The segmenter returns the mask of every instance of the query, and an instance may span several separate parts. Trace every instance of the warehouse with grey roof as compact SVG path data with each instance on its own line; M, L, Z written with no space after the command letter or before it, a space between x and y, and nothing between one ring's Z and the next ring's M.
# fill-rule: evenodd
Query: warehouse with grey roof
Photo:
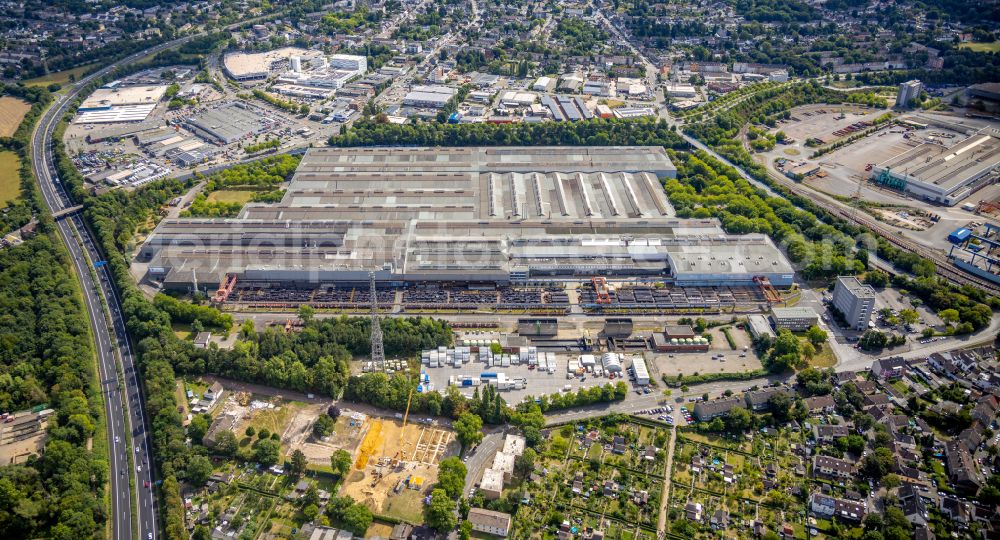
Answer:
M163 220L141 249L135 263L147 266L149 278L169 288L186 289L217 285L230 273L245 281L300 284L365 282L371 270L380 282L396 285L419 282L511 283L539 279L578 279L596 275L661 278L682 285L753 285L755 277L766 277L776 286L790 286L794 272L780 251L766 235L725 235L716 219L677 219L658 179L676 176L676 170L662 147L485 147L473 148L312 148L306 153L280 203L248 204L237 218L184 218Z

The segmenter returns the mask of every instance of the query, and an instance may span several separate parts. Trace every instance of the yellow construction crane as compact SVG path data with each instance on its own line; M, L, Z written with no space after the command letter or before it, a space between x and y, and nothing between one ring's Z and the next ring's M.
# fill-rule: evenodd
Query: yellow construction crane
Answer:
M411 387L408 398L407 404L402 423L402 427L405 427L408 418L408 414L414 391L414 387Z

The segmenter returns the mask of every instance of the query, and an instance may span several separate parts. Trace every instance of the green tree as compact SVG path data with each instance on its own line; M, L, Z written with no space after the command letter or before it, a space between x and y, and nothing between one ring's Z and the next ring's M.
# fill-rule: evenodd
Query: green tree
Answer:
M280 443L269 438L259 440L254 444L253 455L254 460L265 467L270 467L278 462L280 451Z
M478 415L471 413L464 413L452 424L457 437L463 448L468 448L482 441L483 435L482 429L483 425L482 419Z
M424 507L424 516L425 522L428 526L436 531L443 533L450 531L455 528L457 521L457 517L455 511L455 503L443 489L434 489L431 494L430 503Z
M295 449L292 453L288 462L286 462L286 467L292 476L301 476L306 471L307 465L307 460L305 454L298 449Z
M187 482L196 487L204 486L212 472L213 468L211 462L207 457L199 455L193 455L188 461L185 474Z
M827 332L815 325L813 325L807 330L806 335L807 338L813 345L817 346L827 341L828 337Z
M884 348L889 342L889 337L885 334L877 330L869 329L862 336L859 341L859 345L862 349L869 350L878 350Z
M188 427L188 434L189 436L195 444L202 444L202 439L207 432L210 425L208 419L206 419L204 415L199 414L192 417L191 422Z
M319 509L317 505L313 504L309 504L302 508L302 515L305 523L310 523L317 517L319 513Z
M335 425L335 421L328 415L321 414L316 420L313 425L313 435L317 438L321 439L329 435L333 432Z
M863 474L867 477L877 481L881 479L892 470L894 463L892 452L886 448L876 448L875 451L867 455L863 460L861 470Z
M883 288L888 286L890 280L888 273L878 270L874 270L866 273L865 278L865 282L875 288Z
M944 322L951 324L956 323L959 319L959 313L957 309L950 308L948 309L944 309L939 312L938 315Z
M217 454L225 456L234 456L238 448L238 442L235 435L232 431L226 430L220 433L216 436L214 450Z
M899 317L902 322L906 324L911 325L915 323L919 320L919 315L916 310L907 308L900 311L899 313Z
M350 453L342 449L339 449L331 455L331 467L337 476L343 478L349 472L353 462Z
M750 412L746 409L742 407L735 407L725 414L723 422L727 431L734 434L741 433L752 426L752 417Z
M526 448L522 454L515 459L514 470L516 475L521 478L527 478L530 473L534 470L537 454L535 450L531 448Z
M373 519L371 511L363 504L355 503L346 509L341 516L341 520L346 527L359 536L364 536Z
M458 458L453 456L445 459L439 463L438 482L437 487L444 490L449 496L456 499L461 497L467 472L465 464Z

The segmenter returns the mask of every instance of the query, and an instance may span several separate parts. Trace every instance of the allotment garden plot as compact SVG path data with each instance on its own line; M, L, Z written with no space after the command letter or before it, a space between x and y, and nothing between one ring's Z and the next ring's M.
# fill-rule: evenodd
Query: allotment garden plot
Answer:
M666 427L625 417L611 416L581 424L563 426L550 432L531 478L521 485L522 503L517 512L513 537L555 537L560 528L572 534L579 534L590 529L602 531L609 539L652 539L656 537L656 529L662 494L669 432Z
M806 479L808 460L808 448L801 432L790 429L769 429L738 439L704 434L691 430L679 430L673 461L671 498L668 519L672 535L710 537L723 530L726 537L752 537L752 523L758 522L769 530L781 531L786 524L804 535L805 498L800 489Z

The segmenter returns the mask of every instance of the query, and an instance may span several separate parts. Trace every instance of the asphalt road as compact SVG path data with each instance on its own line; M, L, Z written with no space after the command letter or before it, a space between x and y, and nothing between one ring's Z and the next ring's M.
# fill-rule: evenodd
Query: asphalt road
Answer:
M94 268L93 264L102 259L81 216L77 213L57 221L57 229L71 256L73 265L81 284L96 348L110 451L109 458L111 497L112 536L116 540L134 538L155 539L159 533L154 486L155 475L151 455L151 443L141 387L136 369L133 352L122 316L121 304L106 266ZM147 56L178 45L195 36L187 36L134 54L110 65L80 80L43 115L35 130L32 140L32 160L46 205L54 213L74 205L57 179L52 152L52 134L59 120L84 86L119 66L129 64ZM132 502L136 508L137 523L133 523Z
M476 483L480 482L483 473L492 463L495 456L496 452L503 448L504 432L499 430L495 430L485 434L483 440L470 452L465 452L467 474L466 476L463 494L467 495Z

